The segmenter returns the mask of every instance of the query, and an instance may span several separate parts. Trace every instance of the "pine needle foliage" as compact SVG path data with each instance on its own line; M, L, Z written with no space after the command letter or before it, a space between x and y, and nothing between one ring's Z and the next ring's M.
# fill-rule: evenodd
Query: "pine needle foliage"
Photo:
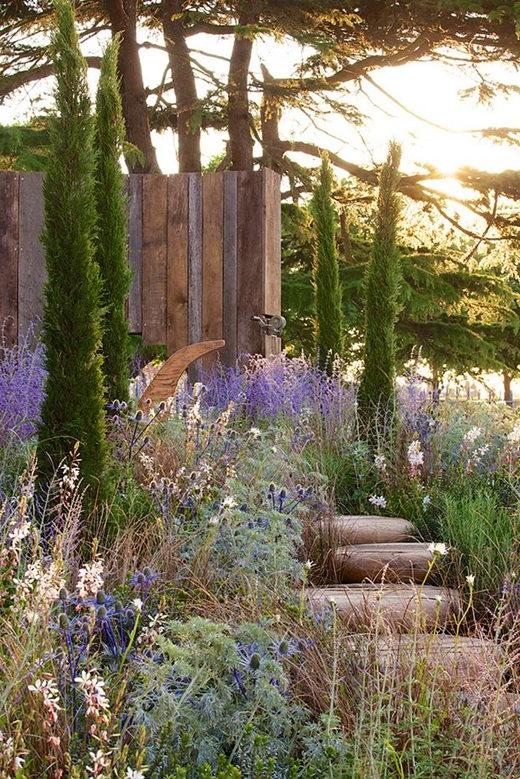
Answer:
M119 41L115 38L107 47L102 58L96 103L96 122L95 143L97 154L96 196L98 220L98 226L96 259L99 265L103 287L102 296L104 314L102 350L106 392L108 398L128 402L130 345L125 308L130 282L130 272L127 259L127 217L124 179L120 164L125 137L125 132L117 67Z
M367 268L365 280L365 338L364 363L358 398L360 418L369 430L378 430L391 424L394 401L394 390L396 367L396 342L395 329L399 310L398 301L401 274L399 253L396 240L400 206L397 190L401 155L400 145L392 141L389 148L388 157L381 171L376 222L372 253Z
M322 160L319 184L314 193L310 206L314 222L315 235L313 273L313 280L315 315L315 346L320 367L330 373L333 367L333 360L336 355L343 355L343 319L342 290L340 282L339 261L336 240L337 218L332 198L333 176L332 167L326 155Z
M52 53L56 76L56 113L50 121L50 151L44 186L45 216L43 238L48 278L46 287L43 326L47 379L38 436L38 468L41 485L47 484L61 461L67 457L77 441L80 445L80 473L84 485L97 492L102 488L107 449L105 433L104 396L100 352L101 341L100 280L99 269L95 259L94 236L96 225L95 194L95 158L93 148L93 121L84 61L80 52L72 5L66 0L55 0L57 23L52 42Z

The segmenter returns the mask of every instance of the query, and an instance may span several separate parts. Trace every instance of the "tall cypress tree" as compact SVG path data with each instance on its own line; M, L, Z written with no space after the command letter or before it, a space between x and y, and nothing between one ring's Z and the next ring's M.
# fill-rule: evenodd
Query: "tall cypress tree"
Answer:
M387 427L393 415L396 353L395 328L398 313L398 301L400 277L400 262L396 239L400 207L399 197L396 192L399 181L399 168L401 156L400 145L391 142L388 157L381 171L375 232L371 257L367 267L365 282L365 339L364 366L358 396L360 418L373 434L384 422Z
M343 323L342 290L340 282L339 262L336 239L337 218L332 198L333 172L328 158L324 156L322 160L319 184L314 193L310 206L314 220L315 234L313 273L313 282L315 305L315 345L320 367L331 373L334 356L343 354Z
M130 281L130 273L127 257L127 218L124 179L120 164L123 148L125 133L117 67L119 42L115 38L107 47L102 59L96 104L96 134L95 141L97 156L96 198L97 202L98 230L96 258L100 269L103 287L102 297L104 313L103 328L103 370L108 398L128 401L129 383L128 379L130 347L125 307Z
M61 460L67 456L76 441L80 443L80 471L84 484L96 490L101 486L106 457L103 379L99 352L101 344L100 279L93 239L96 226L95 193L94 189L95 159L93 148L93 126L85 63L80 52L72 5L66 0L54 0L58 23L51 44L56 77L56 112L50 122L50 152L44 186L45 217L43 239L48 277L45 294L43 325L47 379L38 436L38 466L41 483L47 483Z

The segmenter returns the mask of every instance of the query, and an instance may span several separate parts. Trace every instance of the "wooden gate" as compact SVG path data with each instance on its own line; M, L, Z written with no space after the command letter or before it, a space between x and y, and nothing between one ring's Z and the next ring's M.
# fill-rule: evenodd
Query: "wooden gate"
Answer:
M280 178L274 171L264 169L259 171L166 175L127 175L128 209L128 256L133 275L128 304L129 330L140 335L146 343L166 345L168 354L188 344L203 340L223 338L227 343L221 359L230 366L243 353L268 355L280 351L280 338L264 335L259 325L250 317L266 314L280 314L281 297L280 246ZM5 320L4 335L12 342L24 336L31 326L37 328L42 315L45 263L40 238L43 222L42 173L0 172L0 323Z

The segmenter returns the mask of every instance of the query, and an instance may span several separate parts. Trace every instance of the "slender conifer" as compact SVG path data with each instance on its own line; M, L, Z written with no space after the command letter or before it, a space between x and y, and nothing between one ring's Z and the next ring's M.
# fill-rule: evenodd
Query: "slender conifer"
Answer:
M93 148L93 122L85 62L80 51L72 5L66 0L55 0L57 23L52 42L52 54L56 75L56 112L50 122L50 153L44 185L45 217L43 239L48 277L45 295L43 330L47 375L44 400L38 434L38 466L41 483L46 484L59 464L79 441L80 471L84 485L96 491L102 486L106 457L104 398L100 351L101 341L100 280L93 239L96 227L95 194L94 190L95 160Z
M117 67L119 42L116 38L106 48L102 60L96 102L96 121L95 144L97 155L96 197L98 221L96 257L100 270L102 282L103 322L103 368L107 398L128 401L129 385L129 365L130 345L125 307L130 281L130 273L127 257L127 217L124 178L120 163L123 152L125 133Z
M365 343L363 372L359 389L358 401L360 418L372 434L381 429L390 427L394 409L395 367L396 357L395 326L399 310L398 305L399 287L401 274L400 261L396 238L400 209L399 197L396 192L399 181L399 168L401 156L400 146L394 142L390 145L387 159L381 171L376 222L371 258L368 264L365 279Z
M339 270L339 260L336 242L337 216L332 198L333 172L328 158L324 156L322 160L319 184L314 193L311 203L311 212L314 219L315 231L315 238L313 272L313 281L315 305L315 345L320 367L331 373L334 357L343 353L343 322L342 293Z

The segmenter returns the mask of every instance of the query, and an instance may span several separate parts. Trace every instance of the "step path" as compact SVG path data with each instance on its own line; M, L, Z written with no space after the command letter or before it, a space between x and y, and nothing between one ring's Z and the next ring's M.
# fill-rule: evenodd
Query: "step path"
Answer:
M308 605L317 615L336 609L339 618L355 631L350 644L352 649L361 647L361 654L369 652L370 642L362 640L363 630L376 622L385 627L378 631L378 660L384 667L420 660L435 671L457 676L469 684L476 681L483 682L487 673L491 689L500 677L500 653L495 643L484 639L458 636L443 631L453 625L463 612L464 602L459 591L434 585L435 567L427 544L413 541L417 534L413 524L404 519L374 516L337 516L321 527L321 534L334 550L333 555L335 582L327 586L309 587L306 594Z
M433 556L427 543L367 543L338 547L334 557L334 566L338 580L342 583L358 583L368 578L371 582L395 582L412 581L420 584L425 581L431 569Z

